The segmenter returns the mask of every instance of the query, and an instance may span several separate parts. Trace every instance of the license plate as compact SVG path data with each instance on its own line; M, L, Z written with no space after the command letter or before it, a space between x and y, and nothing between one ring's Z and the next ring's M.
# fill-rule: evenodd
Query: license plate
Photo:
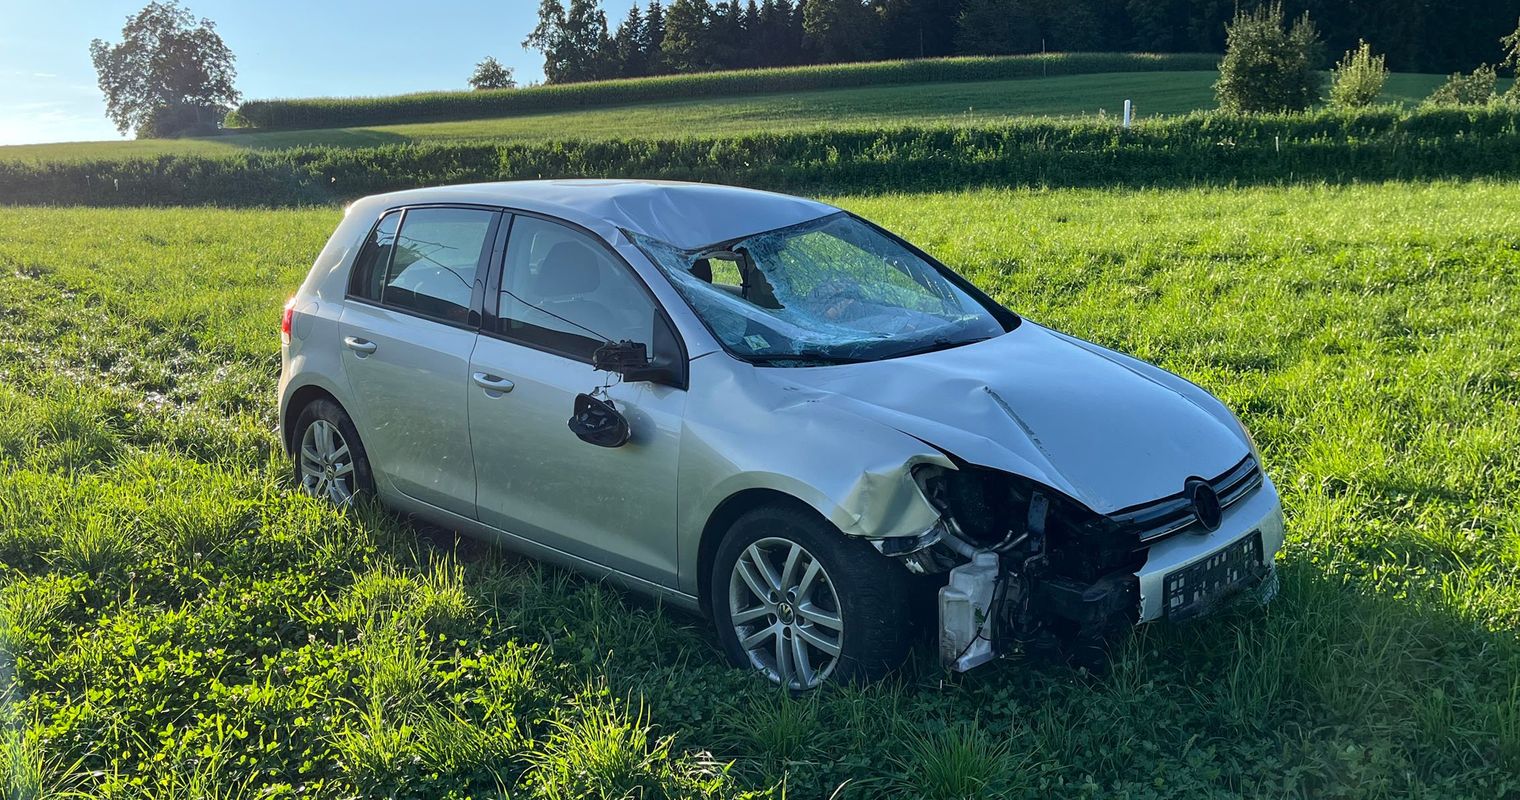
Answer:
M1260 532L1255 530L1249 535L1219 551L1189 566L1166 575L1164 579L1164 608L1170 617L1186 617L1206 611L1211 605L1236 591L1251 577L1257 574L1262 563L1262 548Z

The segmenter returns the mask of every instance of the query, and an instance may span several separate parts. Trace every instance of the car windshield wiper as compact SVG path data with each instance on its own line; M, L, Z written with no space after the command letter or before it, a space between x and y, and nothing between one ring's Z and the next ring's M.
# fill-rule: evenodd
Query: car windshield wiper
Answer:
M882 358L893 358L917 355L945 350L985 341L993 337L976 337L971 339L955 340L947 338L938 338L924 345L888 354Z
M815 352L801 352L799 353L774 353L746 354L739 356L745 360L759 364L782 362L804 362L831 365L836 364L848 364L861 363L867 359L854 357Z

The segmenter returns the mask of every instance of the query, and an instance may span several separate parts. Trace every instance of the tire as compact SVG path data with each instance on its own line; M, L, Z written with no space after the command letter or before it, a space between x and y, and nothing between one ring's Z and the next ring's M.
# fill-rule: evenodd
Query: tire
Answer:
M915 642L918 629L915 598L916 583L900 564L880 554L869 543L847 537L809 509L786 506L764 506L745 513L728 530L716 552L709 583L709 609L726 655L735 666L751 668L795 692L814 688L826 681L863 682L878 679L900 666ZM787 565L795 547L800 550L789 577ZM806 582L815 561L822 574ZM755 558L765 559L769 572L759 570ZM775 602L760 596L760 591L777 593ZM838 648L833 656L824 644Z
M324 498L341 507L351 506L356 499L375 496L373 474L357 430L349 415L334 401L319 398L306 406L298 417L293 438L293 476L298 489L309 495ZM336 440L324 437L324 433L335 434Z

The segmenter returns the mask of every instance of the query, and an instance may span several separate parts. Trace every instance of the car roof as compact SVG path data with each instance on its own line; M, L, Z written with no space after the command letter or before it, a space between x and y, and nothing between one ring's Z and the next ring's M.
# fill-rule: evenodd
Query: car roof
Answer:
M377 214L385 208L426 203L457 203L499 206L561 218L593 230L609 242L614 242L618 228L648 236L683 249L693 249L812 220L839 212L837 207L798 197L724 185L649 180L575 179L463 184L401 191L366 197L353 206Z

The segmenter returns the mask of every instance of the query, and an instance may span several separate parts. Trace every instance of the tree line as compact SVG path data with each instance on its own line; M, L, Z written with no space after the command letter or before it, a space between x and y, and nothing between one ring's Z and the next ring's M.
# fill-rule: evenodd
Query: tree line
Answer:
M644 6L636 2L619 22L610 26L599 0L541 0L536 26L522 45L543 53L546 82L558 83L700 71L958 55L996 55L1054 51L1224 52L1227 27L1237 12L1262 5L1248 0L795 0L652 0ZM1316 22L1329 52L1353 50L1364 39L1375 44L1395 71L1432 72L1472 69L1490 57L1491 42L1515 26L1515 0L1459 0L1448 4L1423 0L1291 0L1282 5L1290 17L1308 13Z

